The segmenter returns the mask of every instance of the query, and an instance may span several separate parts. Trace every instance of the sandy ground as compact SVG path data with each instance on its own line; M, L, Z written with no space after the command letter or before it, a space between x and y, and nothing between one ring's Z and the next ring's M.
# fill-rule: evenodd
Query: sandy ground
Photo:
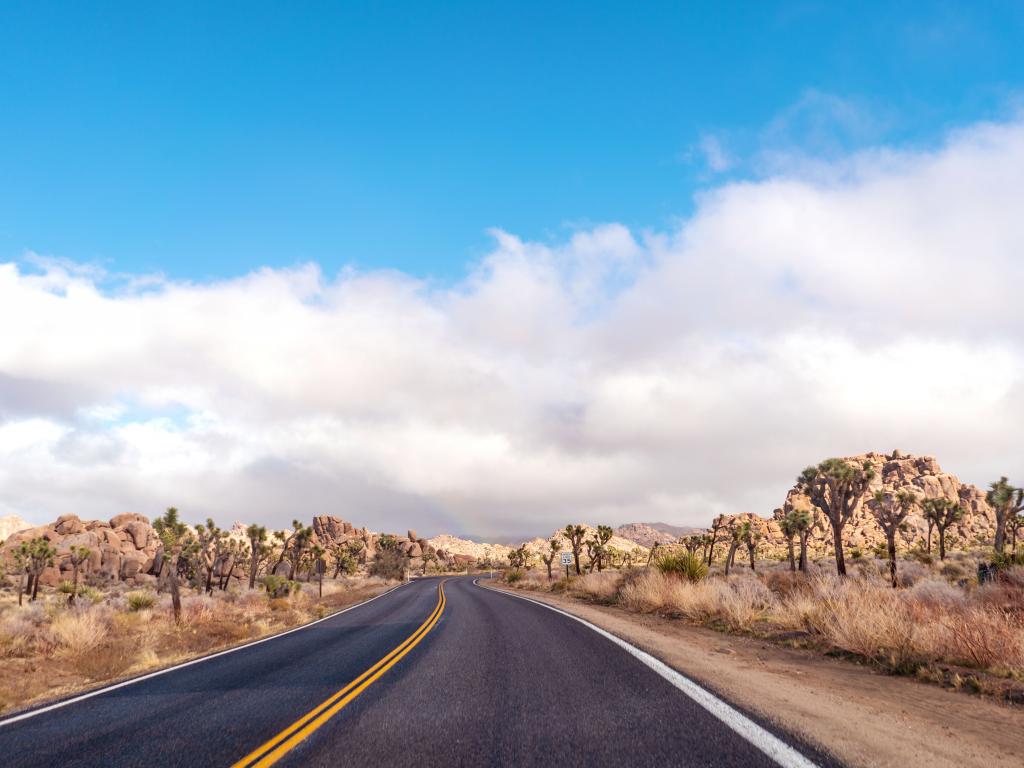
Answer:
M618 608L591 605L566 597L508 590L556 606L589 621L643 649L737 705L814 744L849 766L910 768L914 766L949 767L1021 768L1024 764L1024 709L902 678L887 675L853 663L769 644L755 639L735 637L660 617L630 613Z

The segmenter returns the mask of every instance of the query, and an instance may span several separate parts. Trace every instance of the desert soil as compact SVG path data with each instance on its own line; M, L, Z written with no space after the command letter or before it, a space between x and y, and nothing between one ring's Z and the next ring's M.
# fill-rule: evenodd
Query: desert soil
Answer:
M846 765L866 767L933 768L977 766L987 768L1020 768L1024 763L1024 709L900 677L889 676L865 666L747 638L728 635L657 616L634 614L615 607L597 606L560 596L529 594L530 598L561 608L633 643L736 705L821 748Z

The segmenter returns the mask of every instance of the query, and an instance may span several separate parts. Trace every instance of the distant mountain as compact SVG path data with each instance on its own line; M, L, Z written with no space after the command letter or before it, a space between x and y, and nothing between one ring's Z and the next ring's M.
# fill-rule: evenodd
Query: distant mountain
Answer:
M631 523L620 526L615 531L615 535L649 548L656 543L663 545L673 543L681 536L687 535L703 530L698 528L674 526L663 523Z

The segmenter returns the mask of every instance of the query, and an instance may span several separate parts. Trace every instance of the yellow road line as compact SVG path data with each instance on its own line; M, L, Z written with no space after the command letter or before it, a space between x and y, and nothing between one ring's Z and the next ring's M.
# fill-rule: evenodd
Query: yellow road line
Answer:
M444 610L446 602L442 581L438 586L438 602L433 611L418 629L398 646L355 679L287 728L231 766L231 768L261 768L272 765L336 714L384 674L414 648L436 624Z

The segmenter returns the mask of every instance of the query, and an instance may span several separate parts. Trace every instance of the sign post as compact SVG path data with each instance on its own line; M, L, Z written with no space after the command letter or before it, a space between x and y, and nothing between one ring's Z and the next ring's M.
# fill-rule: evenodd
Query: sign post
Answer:
M569 567L572 563L572 553L561 553L561 564L565 566L566 572L566 580L570 579L569 578Z

